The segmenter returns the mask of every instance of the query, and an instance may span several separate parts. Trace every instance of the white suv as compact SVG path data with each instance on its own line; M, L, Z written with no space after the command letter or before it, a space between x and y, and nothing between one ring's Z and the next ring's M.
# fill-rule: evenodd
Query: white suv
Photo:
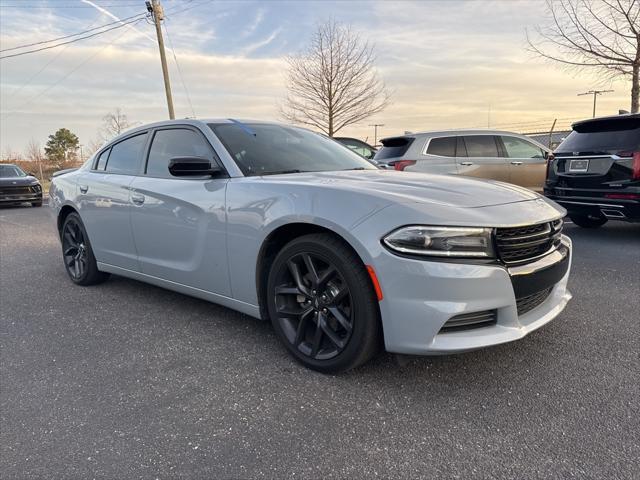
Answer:
M373 159L378 163L398 170L442 174L457 174L507 182L523 186L538 192L542 192L545 180L547 159L551 151L539 143L520 134L502 131L484 130L452 130L448 131L424 132L381 139L382 146Z

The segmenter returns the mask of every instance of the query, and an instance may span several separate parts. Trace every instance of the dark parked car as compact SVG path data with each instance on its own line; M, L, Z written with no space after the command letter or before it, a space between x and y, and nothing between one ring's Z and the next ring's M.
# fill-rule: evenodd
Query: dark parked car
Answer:
M17 205L30 202L32 206L39 207L42 205L42 188L37 178L26 173L16 165L10 164L0 164L0 205Z
M377 149L367 143L357 139L348 137L334 137L334 141L335 140L351 149L353 151L363 157L370 160L373 158L377 151Z
M600 227L610 219L640 222L640 113L608 117L604 117L577 122L572 126L573 130L555 151L553 160L549 162L545 191L545 195L565 207L571 220L580 227L591 228Z

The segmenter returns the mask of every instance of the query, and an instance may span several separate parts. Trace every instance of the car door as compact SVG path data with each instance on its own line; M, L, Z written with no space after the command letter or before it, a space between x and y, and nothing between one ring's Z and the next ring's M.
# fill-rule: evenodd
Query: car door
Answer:
M502 144L503 150L509 162L509 173L510 183L522 186L539 192L543 191L546 173L546 159L545 150L531 142L515 136L501 135L499 140Z
M507 161L500 154L496 137L488 134L479 134L477 135L465 135L458 137L458 147L456 150L456 164L458 174L462 175L509 182L509 170Z
M131 227L130 216L131 205L129 187L140 167L148 136L148 132L140 132L114 144L100 153L91 169L79 176L77 184L78 202L80 214L89 237L96 260L103 263L134 271L140 271Z
M178 157L197 157L206 158L222 166L209 143L198 129L190 126L172 126L155 130L149 148L144 172L134 179L131 185L131 197L132 201L131 220L141 271L145 274L214 293L229 296L230 292L226 247L226 221L225 202L227 179L226 174L217 177L173 177L168 169L170 159Z

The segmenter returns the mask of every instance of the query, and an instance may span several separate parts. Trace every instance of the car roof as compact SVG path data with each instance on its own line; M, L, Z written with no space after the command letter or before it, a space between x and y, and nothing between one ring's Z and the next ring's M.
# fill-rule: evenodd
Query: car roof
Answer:
M611 121L619 120L634 119L640 119L640 113L631 113L627 114L623 114L607 116L591 118L578 121L572 124L572 128L577 126L584 125L591 123L595 123Z
M133 134L153 128L175 125L190 125L202 127L212 123L217 124L225 124L239 123L254 124L279 125L288 126L288 125L274 121L267 121L248 119L224 118L200 118L196 119L187 117L182 119L173 119L154 122L141 125L132 128L109 140L105 145L110 145L120 138L124 138Z

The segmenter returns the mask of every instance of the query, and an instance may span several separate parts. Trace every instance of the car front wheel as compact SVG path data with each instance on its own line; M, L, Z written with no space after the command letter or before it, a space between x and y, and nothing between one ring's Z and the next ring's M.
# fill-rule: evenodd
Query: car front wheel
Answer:
M368 273L358 256L341 240L330 234L311 234L294 239L281 250L274 261L269 274L267 289L269 314L277 335L294 357L311 369L327 373L335 373L349 370L368 361L379 349L381 332L377 300Z
M110 274L98 271L96 260L94 256L88 236L78 213L70 213L65 220L61 232L61 239L64 264L67 272L71 280L78 285L86 286L100 283L108 279Z
M593 215L570 215L570 218L573 223L583 228L597 228L603 225L608 221L606 217L602 215L597 216Z

